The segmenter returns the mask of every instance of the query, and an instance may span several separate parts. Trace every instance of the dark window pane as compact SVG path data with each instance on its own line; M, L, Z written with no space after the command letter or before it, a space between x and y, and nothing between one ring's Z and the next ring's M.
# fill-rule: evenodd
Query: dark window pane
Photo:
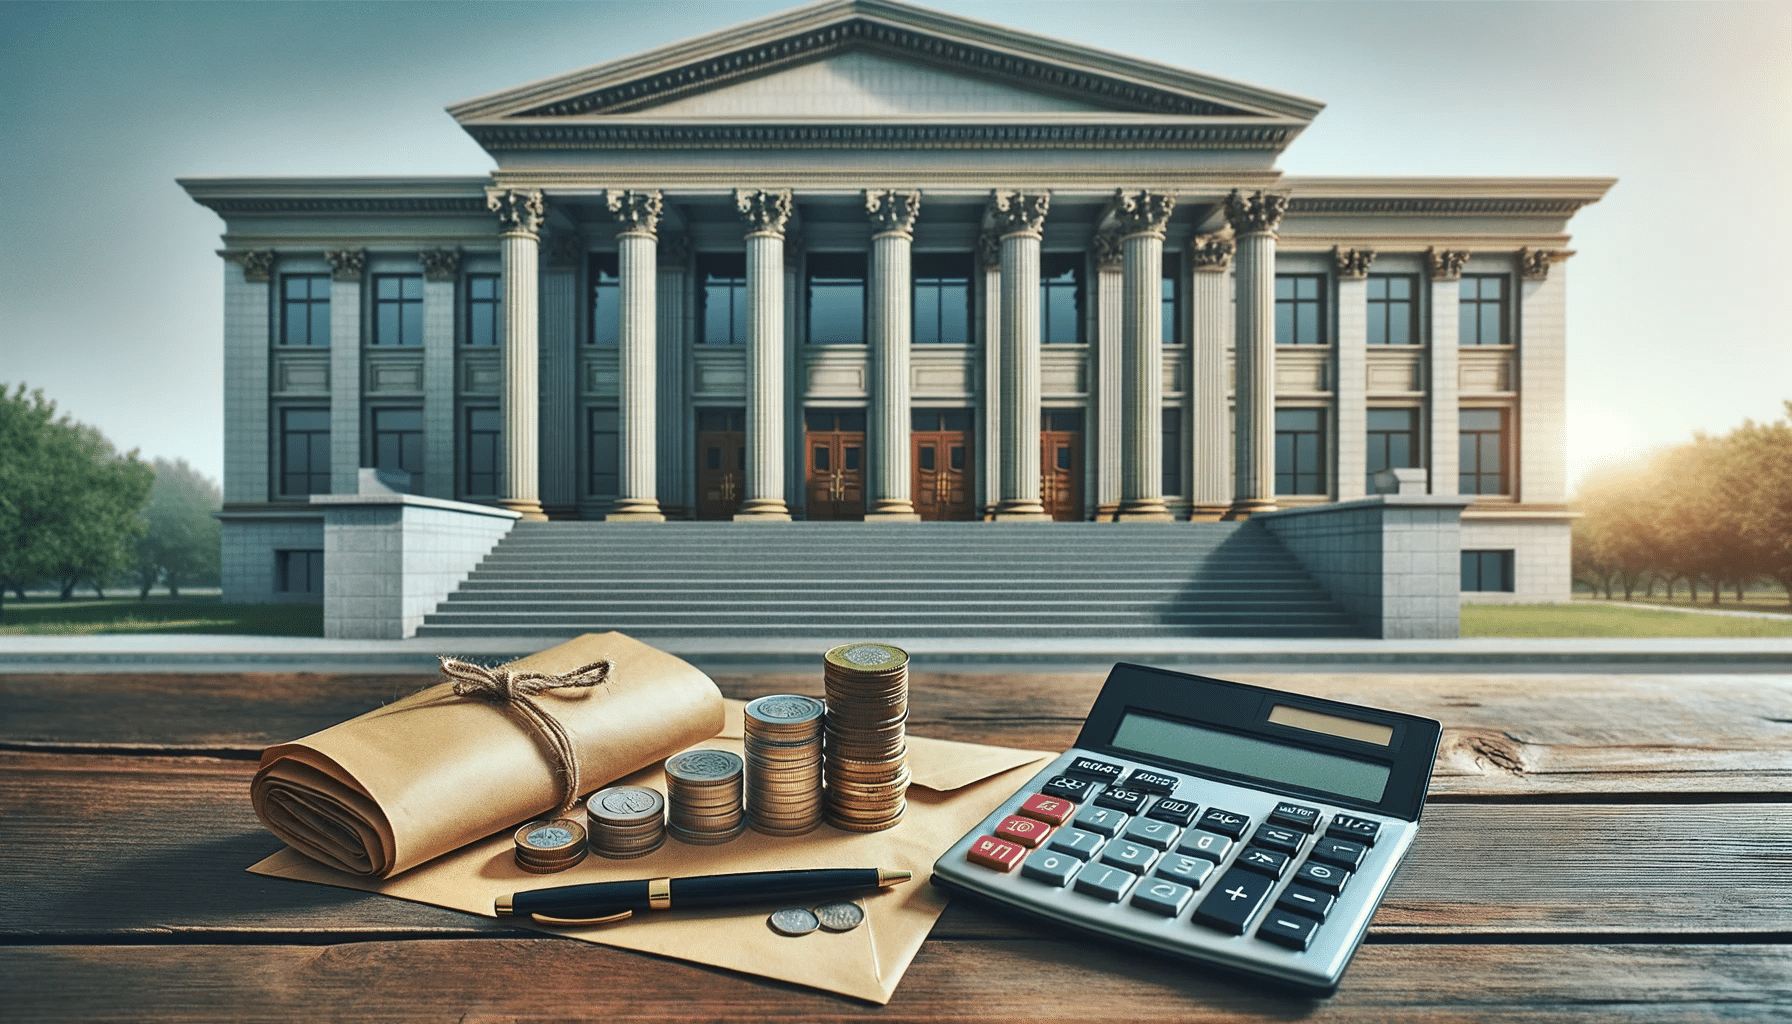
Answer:
M1319 275L1277 275L1276 343L1288 345L1311 345L1324 343L1322 289L1323 277Z
M963 470L965 465L965 447L961 445L953 445L950 449L950 467L954 470Z
M935 461L935 447L931 445L924 445L920 447L919 456L920 469L931 471L936 468Z
M612 495L620 493L619 465L619 417L616 409L591 409L589 413L588 476L587 493L593 495Z
M697 271L702 287L700 293L701 343L716 345L745 345L747 324L746 314L747 298L744 254L700 254L697 260Z
M502 342L501 314L502 298L497 275L475 275L468 278L468 344L475 346L496 346Z
M713 470L718 470L721 465L721 449L718 447L711 446L707 448L706 457L707 468Z
M830 462L831 450L828 445L815 445L813 449L813 468L818 471L828 471L832 468Z
M620 285L618 255L613 253L597 253L590 256L589 271L591 294L591 344L598 346L614 347L619 344L620 326Z
M1070 447L1065 445L1059 445L1056 450L1056 465L1059 470L1067 470L1071 469L1072 455Z
M861 461L861 447L853 445L849 445L844 448L843 455L844 469L849 471L860 469Z
M866 261L863 253L827 253L810 255L807 260L809 333L808 339L811 344L863 344L865 340L865 287Z
M1369 344L1392 344L1388 326L1388 310L1386 304L1372 301L1367 305L1367 340Z
M1076 344L1082 341L1083 276L1084 258L1081 253L1043 253L1041 257L1041 340L1043 344Z
M1465 430L1499 430L1502 424L1502 411L1495 409L1482 409L1472 410L1466 409L1460 411L1460 427Z
M949 410L942 414L942 429L949 431L965 431L969 429L970 417L968 410L959 409L957 410Z
M1275 333L1276 343L1280 345L1290 345L1296 343L1295 322L1295 314L1292 304L1278 304L1275 313L1276 320Z
M1275 284L1275 295L1278 300L1286 299L1291 300L1295 297L1295 290L1293 278L1286 275L1278 275Z
M1327 489L1325 469L1324 412L1318 408L1277 409L1275 416L1276 434L1276 493L1295 494L1325 494Z

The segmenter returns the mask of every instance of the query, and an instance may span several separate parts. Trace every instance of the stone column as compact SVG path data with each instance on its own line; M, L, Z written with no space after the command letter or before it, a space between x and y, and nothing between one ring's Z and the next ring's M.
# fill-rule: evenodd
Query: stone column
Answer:
M331 268L331 342L330 365L331 401L331 491L337 494L355 494L359 487L358 473L362 456L361 442L362 306L366 253L364 249L326 251L325 256Z
M1432 285L1429 350L1430 478L1432 494L1455 495L1459 488L1459 354L1460 276L1470 252L1427 248L1425 256Z
M772 191L741 189L735 192L736 208L749 227L745 236L749 326L747 360L747 475L745 495L736 521L789 521L791 517L785 501L784 417L785 413L784 231L793 210L790 190Z
M1096 312L1097 316L1094 444L1097 521L1114 521L1120 508L1121 490L1123 382L1122 377L1124 316L1123 311L1123 249L1118 232L1107 230L1094 235L1093 244L1096 266Z
M282 312L277 296L270 302L270 290L274 275L275 251L269 250L225 250L219 253L226 261L224 288L224 461L223 498L227 504L264 502L279 494L278 461L269 464L277 445L270 442L270 432L279 429L271 421L269 376L272 369L270 326ZM234 590L242 576L231 572L229 567L225 571L224 585Z
M1366 495L1366 406L1367 274L1376 254L1374 250L1333 248L1334 264L1338 279L1334 448L1336 452L1335 473L1337 501L1345 501Z
M1288 195L1259 191L1248 196L1233 190L1226 200L1226 215L1237 237L1236 301L1234 469L1233 503L1227 518L1245 519L1256 513L1274 510L1275 436L1275 232L1288 204Z
M579 421L578 349L581 342L584 304L589 301L583 285L588 250L582 237L570 232L557 231L542 239L539 254L539 289L537 457L538 497L544 514L550 517L577 518L580 493L579 436L588 428Z
M457 246L419 252L419 260L424 270L423 299L423 486L420 490L413 481L412 492L449 500L455 497L455 402L454 369L456 338L456 300L463 254Z
M656 363L658 383L658 463L662 512L670 518L685 519L693 515L692 415L688 406L687 375L687 320L693 308L690 295L690 245L685 237L661 238L657 247L658 267L658 357Z
M657 230L664 199L659 191L611 191L606 192L606 207L621 226L617 234L619 261L619 493L607 520L664 522L657 498L656 328L658 316L656 290L658 269Z
M1228 353L1233 337L1231 262L1237 246L1228 231L1195 236L1187 247L1192 334L1190 350L1192 501L1191 520L1216 521L1225 517L1231 507L1233 492L1229 363Z
M1003 380L1000 368L1001 326L1001 242L993 231L984 230L978 237L975 256L980 277L983 405L982 424L978 439L981 451L982 467L980 514L986 518L993 517L1001 489L1002 462L1000 441Z
M872 463L875 473L866 520L920 521L912 505L910 352L912 339L912 290L911 257L912 233L919 206L919 191L866 191L865 206L873 228L869 273L869 334L872 368L872 397L868 445L877 454Z
M1001 489L995 514L996 520L1050 520L1041 503L1039 428L1041 380L1040 359L1040 249L1044 219L1049 208L1050 194L999 190L993 193L988 211L1001 245L1001 295L1000 362L1002 411L1000 429Z
M1174 197L1162 193L1117 191L1115 205L1123 251L1122 431L1123 437L1121 504L1118 521L1171 521L1162 493L1162 247L1165 228L1175 204Z
M1514 339L1523 346L1518 363L1520 404L1517 413L1517 458L1514 465L1513 494L1521 503L1566 503L1568 487L1564 457L1566 416L1565 305L1565 270L1551 274L1551 264L1569 258L1571 251L1524 249L1518 253L1519 287L1515 289L1516 307L1512 312L1517 329Z
M545 204L540 190L512 190L499 187L486 188L488 208L498 216L501 234L504 333L503 380L500 405L504 431L503 495L497 503L535 521L545 519L538 497L538 406L539 236L545 217Z

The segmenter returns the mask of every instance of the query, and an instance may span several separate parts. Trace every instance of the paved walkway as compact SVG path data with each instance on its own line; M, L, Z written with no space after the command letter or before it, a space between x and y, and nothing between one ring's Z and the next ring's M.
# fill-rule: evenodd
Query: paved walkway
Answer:
M1612 600L1589 602L1613 607L1691 613L1695 614L1778 620L1792 620L1792 614L1742 609L1698 608L1680 605L1668 605Z

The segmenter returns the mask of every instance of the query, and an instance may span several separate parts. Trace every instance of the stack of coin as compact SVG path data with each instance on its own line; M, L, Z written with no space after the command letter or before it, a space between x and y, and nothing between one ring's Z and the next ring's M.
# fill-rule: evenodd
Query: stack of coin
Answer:
M877 832L894 826L904 814L910 773L906 764L905 725L907 714L907 653L896 647L875 643L852 643L830 649L823 660L826 698L825 740L826 821L837 828L854 832Z
M824 705L820 699L800 695L780 694L758 698L746 705L744 738L746 775L746 807L751 828L772 836L798 836L812 831L822 821L822 728Z
M581 862L587 856L586 831L579 823L570 819L555 819L531 822L520 827L514 835L516 865L530 873L545 874L564 870Z
M627 859L643 856L659 848L665 840L664 799L656 790L635 786L616 786L595 793L586 800L590 850L607 859Z
M745 828L745 815L742 803L744 764L739 756L727 751L700 748L675 755L666 761L668 809L667 833L681 842L693 845L713 845L727 842L739 836Z

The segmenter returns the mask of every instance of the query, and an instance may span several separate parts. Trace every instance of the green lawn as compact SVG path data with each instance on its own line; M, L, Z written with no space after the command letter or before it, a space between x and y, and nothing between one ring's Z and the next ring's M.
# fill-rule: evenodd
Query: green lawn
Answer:
M1579 603L1575 604L1517 605L1464 604L1461 615L1462 637L1635 637L1773 637L1792 636L1792 620L1718 616Z
M51 598L26 601L6 600L0 615L0 635L83 635L133 633L242 634L322 637L322 605L269 605L223 604L216 595L174 598L154 597L145 602L132 598L64 602Z

